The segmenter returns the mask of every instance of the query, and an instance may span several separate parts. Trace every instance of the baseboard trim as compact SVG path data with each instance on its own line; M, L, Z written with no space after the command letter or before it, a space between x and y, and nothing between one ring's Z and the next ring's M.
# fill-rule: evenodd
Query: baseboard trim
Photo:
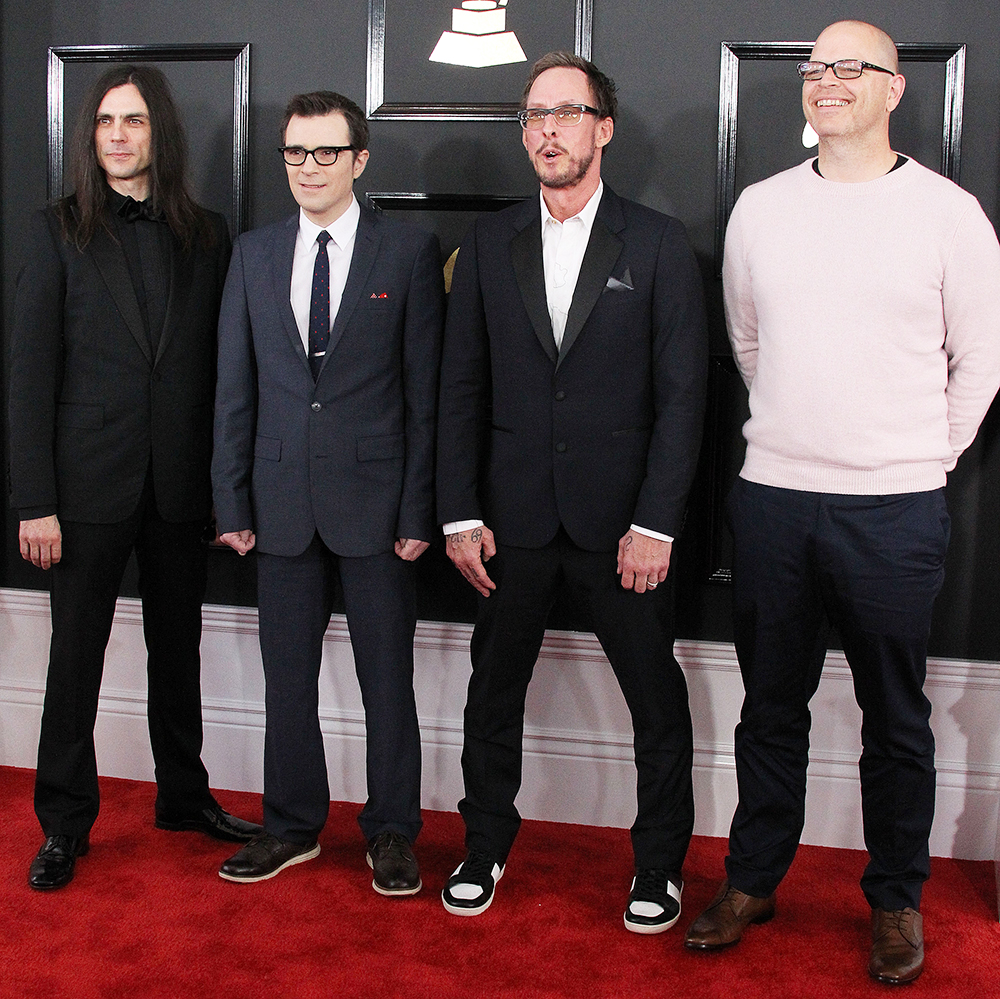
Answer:
M529 698L525 729L525 782L517 804L526 817L627 826L634 815L634 775L629 718L600 645L592 634L552 631L546 635ZM1000 766L994 762L995 720L1000 712L1000 671L995 663L933 658L929 663L926 689L934 707L933 723L938 744L938 810L931 850L937 855L993 859ZM256 641L257 609L207 605L203 617L203 707L206 761L216 786L260 791L264 718L263 687ZM725 836L736 798L732 736L743 692L734 648L729 644L682 640L674 648L688 679L695 731L696 832ZM831 652L815 702L805 841L833 846L860 847L857 759L860 747L850 672L842 652ZM461 795L460 752L471 625L420 621L415 638L416 690L424 756L423 801L429 807L452 809ZM32 767L44 689L49 610L46 592L0 589L0 639L8 664L0 678L0 764ZM118 602L96 732L102 774L152 779L146 725L140 601L123 598ZM343 616L334 616L326 633L320 712L334 798L359 801L364 799L364 715L356 692L348 628Z

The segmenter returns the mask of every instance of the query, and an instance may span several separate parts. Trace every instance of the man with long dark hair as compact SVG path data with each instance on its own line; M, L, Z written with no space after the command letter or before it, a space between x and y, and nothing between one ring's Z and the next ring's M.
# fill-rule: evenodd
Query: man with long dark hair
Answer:
M20 518L21 557L51 572L52 637L36 774L35 809L47 840L30 866L29 885L38 890L60 888L73 878L76 858L86 853L99 804L94 731L103 666L119 587L131 551L137 555L148 661L148 722L157 783L156 825L163 829L200 831L224 840L248 841L260 828L224 812L213 798L201 759L200 642L206 563L204 533L211 514L210 465L217 315L230 246L224 219L195 205L185 186L186 144L165 76L153 67L119 66L104 72L84 98L69 160L76 192L40 212L31 223L17 285L11 355L10 424L10 499Z

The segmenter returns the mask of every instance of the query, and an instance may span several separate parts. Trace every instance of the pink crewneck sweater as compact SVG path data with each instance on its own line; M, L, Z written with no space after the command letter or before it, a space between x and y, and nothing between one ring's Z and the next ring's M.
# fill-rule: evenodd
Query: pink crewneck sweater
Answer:
M837 183L820 178L809 161L747 188L738 199L727 230L724 266L725 309L733 353L750 393L751 417L743 428L748 447L741 477L763 484L806 491L869 495L926 491L942 486L962 451L970 445L1000 383L1000 252L995 231L972 194L911 160L870 183Z

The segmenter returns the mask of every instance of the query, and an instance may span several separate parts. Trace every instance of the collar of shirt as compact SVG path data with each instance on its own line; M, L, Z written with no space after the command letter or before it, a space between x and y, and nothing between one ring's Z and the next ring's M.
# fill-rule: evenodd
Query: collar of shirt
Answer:
M304 350L308 352L309 327L313 274L318 246L316 239L322 228L306 217L300 208L298 231L295 244L289 298ZM326 249L330 262L330 278L329 301L331 329L336 318L348 277L360 215L360 206L353 195L351 204L339 218L324 229L332 235Z
M557 347L561 346L569 311L579 274L603 191L603 181L600 181L597 189L580 212L561 223L550 214L544 199L544 194L540 191L542 230L542 257L547 306Z
M304 210L300 208L298 237L306 247L312 247L315 243L319 232L324 228L328 231L333 241L342 250L347 249L349 243L355 237L360 217L360 207L356 197L352 195L351 204L336 220L326 227L319 226L307 217Z
M603 179L601 179L595 192L582 209L571 219L579 219L585 224L588 239L604 191ZM561 225L551 214L544 199L544 193L541 189L539 194L540 200L543 231L543 239L546 223L550 221L556 225Z

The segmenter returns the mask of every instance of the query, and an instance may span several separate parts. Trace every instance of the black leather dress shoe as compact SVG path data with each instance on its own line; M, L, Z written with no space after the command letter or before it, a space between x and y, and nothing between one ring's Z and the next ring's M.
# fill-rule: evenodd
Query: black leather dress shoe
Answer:
M164 814L158 814L155 821L156 828L171 831L194 831L203 833L217 839L232 842L248 842L263 832L263 826L235 817L216 804L195 814L181 817L175 817Z
M287 867L307 861L319 855L321 846L315 841L309 844L292 843L265 832L255 838L222 864L219 870L220 877L227 880L247 883L265 880L275 876Z
M89 836L73 837L62 835L55 835L47 838L30 865L28 876L28 883L31 888L38 890L50 890L62 887L69 883L74 875L76 857L85 855L89 849Z
M377 835L369 841L367 857L367 861L374 874L372 885L375 891L386 896L413 895L420 891L422 884L417 863L408 840L400 833L388 831Z

